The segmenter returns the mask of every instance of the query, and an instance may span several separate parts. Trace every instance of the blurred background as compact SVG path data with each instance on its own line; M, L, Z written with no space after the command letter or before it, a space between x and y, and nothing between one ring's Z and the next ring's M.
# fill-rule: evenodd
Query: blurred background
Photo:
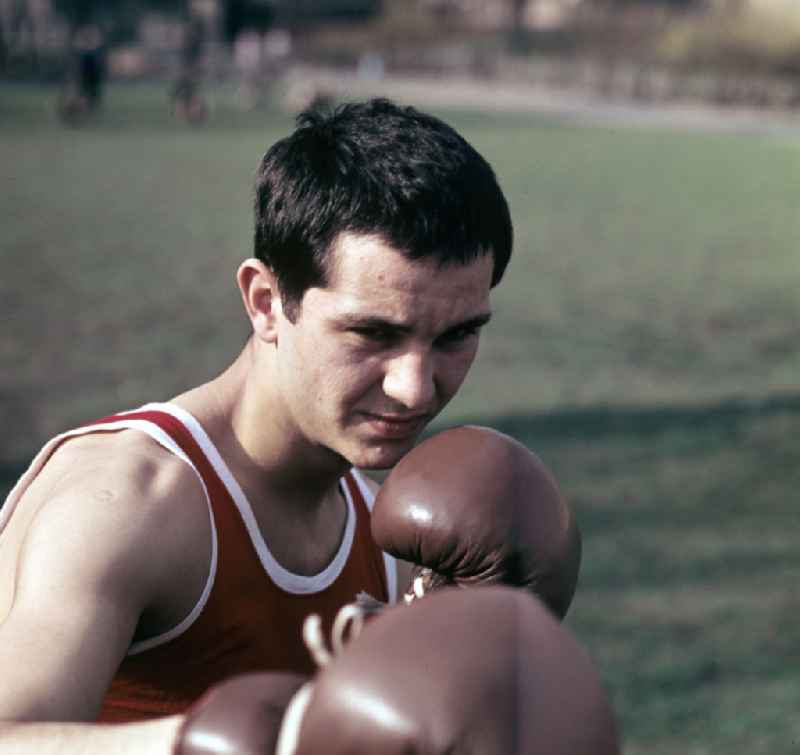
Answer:
M577 511L586 542L582 580L568 623L596 658L620 716L627 755L789 754L800 744L800 529L798 525L800 406L800 2L786 0L0 0L0 428L0 496L4 495L47 437L92 418L170 396L216 375L240 350L249 332L235 286L234 271L252 247L252 180L258 159L306 106L383 95L432 111L457 127L492 163L513 207L517 245L506 278L493 294L494 319L468 382L435 427L474 421L507 431L536 451L553 470Z
M101 101L105 81L169 80L175 105L185 119L202 120L211 106L205 86L237 79L240 106L256 106L279 85L288 86L286 106L293 108L304 98L325 95L330 79L314 80L322 71L297 70L300 65L372 80L395 74L444 75L506 81L645 101L698 101L791 109L800 105L800 7L795 0L1 0L0 5L0 73L9 80L60 82L65 91L60 105L63 116L74 119Z

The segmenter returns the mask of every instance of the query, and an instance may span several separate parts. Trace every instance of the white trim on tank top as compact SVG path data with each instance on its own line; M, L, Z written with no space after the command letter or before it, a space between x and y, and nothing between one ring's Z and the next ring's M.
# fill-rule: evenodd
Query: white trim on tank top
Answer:
M122 418L115 421L84 426L60 434L48 441L34 458L28 469L11 491L3 507L4 519L0 521L0 529L10 517L13 510L27 488L60 443L67 439L93 433L127 430L137 430L143 432L187 464L195 473L204 491L210 520L211 534L211 549L209 573L202 594L190 612L177 625L163 633L145 640L132 643L126 655L135 655L167 642L184 633L196 621L206 604L213 588L217 569L218 555L218 544L217 533L209 495L202 476L192 462L178 444L157 425L147 420Z
M355 535L356 513L349 489L345 483L340 483L347 505L347 520L343 537L336 555L320 573L308 576L295 574L282 566L271 553L260 532L251 504L203 427L192 414L175 404L163 403L150 403L136 411L160 411L168 413L177 419L186 427L200 447L225 486L240 514L253 546L266 573L278 587L292 594L307 595L320 592L330 586L342 572L349 556Z
M140 419L125 419L125 415L148 411L161 411L174 417L186 428L200 447L225 486L240 513L254 548L268 576L281 588L293 594L311 594L325 589L339 576L349 556L355 532L355 507L348 487L342 480L341 487L347 503L347 520L344 537L336 556L322 572L311 576L297 575L282 567L270 552L260 533L249 501L200 423L187 411L173 404L153 402L118 414L121 419L111 422L89 425L61 433L49 441L34 458L29 467L9 493L0 513L0 532L4 527L25 490L44 465L59 443L69 438L97 432L133 429L143 432L190 466L196 475L204 491L211 524L211 553L209 574L201 596L187 616L172 628L163 633L132 644L126 654L135 655L164 644L186 632L199 617L209 598L215 581L218 562L218 537L210 497L202 475L179 445L155 423ZM396 602L396 574L394 557L383 553L389 603ZM370 512L374 501L374 496L359 470L352 468L353 476Z
M382 551L384 566L387 582L387 586L388 604L394 604L397 600L397 572L396 559L392 556L384 551ZM354 466L351 471L361 493L362 497L371 513L373 509L375 501L375 495L367 483L363 472Z

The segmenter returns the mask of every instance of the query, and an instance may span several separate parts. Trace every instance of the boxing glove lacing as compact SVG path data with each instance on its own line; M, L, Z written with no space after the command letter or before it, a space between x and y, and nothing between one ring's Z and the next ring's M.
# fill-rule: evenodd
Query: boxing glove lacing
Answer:
M367 596L359 595L357 602L345 605L338 611L332 627L330 647L326 642L322 628L322 620L318 614L311 614L306 617L303 626L303 640L310 654L319 668L324 668L339 654L347 643L355 639L361 632L366 616L381 609L385 605ZM313 690L313 682L307 682L294 695L288 705L283 718L274 755L294 755L298 743L301 724Z
M341 652L347 642L351 641L359 635L363 627L365 618L368 610L357 603L351 603L344 606L338 611L332 627L330 649L326 645L322 629L322 622L319 614L312 614L306 617L303 627L303 639L308 650L318 667L323 668L332 660L334 656Z
M414 579L411 586L403 597L404 603L407 605L411 603L416 599L422 598L426 592L426 582L429 580L431 571L430 569L422 569L420 573Z

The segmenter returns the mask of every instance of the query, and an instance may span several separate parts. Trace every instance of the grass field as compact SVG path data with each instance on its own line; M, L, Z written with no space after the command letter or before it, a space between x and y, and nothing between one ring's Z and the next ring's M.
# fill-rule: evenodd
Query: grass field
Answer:
M582 583L568 622L595 656L618 709L628 755L789 754L800 746L800 529L797 508L800 485L800 346L800 212L800 139L582 127L533 116L444 112L492 161L512 203L518 245L506 280L493 297L496 312L471 379L438 425L473 420L504 429L533 447L552 466L577 511L586 540ZM250 253L250 180L260 153L291 126L290 118L277 112L237 113L229 92L217 92L211 124L191 129L169 120L165 92L147 87L113 88L99 121L79 129L62 129L53 116L53 91L4 86L0 88L0 256L0 422L7 429L0 441L0 489L46 436L96 415L169 395L215 374L238 350L247 335L232 277L237 262Z

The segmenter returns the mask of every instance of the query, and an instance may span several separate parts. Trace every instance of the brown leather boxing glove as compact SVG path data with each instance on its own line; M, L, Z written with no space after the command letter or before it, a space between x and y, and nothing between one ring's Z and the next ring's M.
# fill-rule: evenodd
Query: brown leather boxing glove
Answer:
M298 675L281 673L254 673L234 677L213 687L187 712L173 747L173 755L273 755L285 710L290 701L307 679Z
M318 674L310 688L304 688L303 700L286 718L277 755L510 755L619 755L618 736L613 712L590 658L580 644L538 599L526 592L505 587L481 587L474 590L442 589L408 607L396 606L385 609Z
M378 546L397 558L417 564L415 584L417 594L448 584L464 585L498 583L530 588L561 618L566 614L576 589L581 557L581 540L577 524L555 481L539 458L523 445L507 435L485 427L465 426L443 431L427 439L402 458L383 483L374 503L371 526L373 537Z

